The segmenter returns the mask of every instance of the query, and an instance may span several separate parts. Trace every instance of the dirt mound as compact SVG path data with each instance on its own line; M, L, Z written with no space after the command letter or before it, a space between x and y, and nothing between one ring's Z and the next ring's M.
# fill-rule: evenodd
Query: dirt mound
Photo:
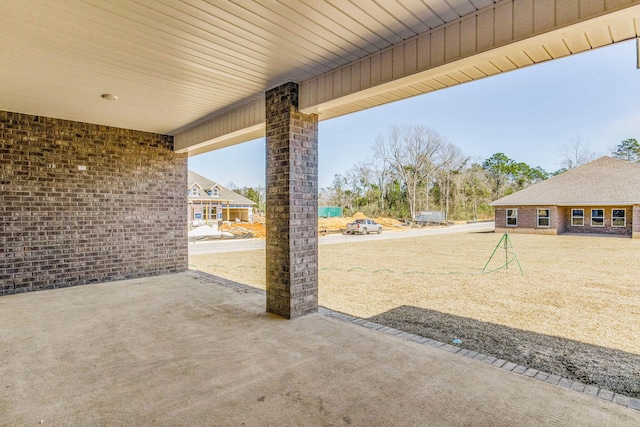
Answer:
M262 239L266 239L266 228L264 222L255 222L251 224L243 222L237 223L232 222L231 224L224 223L219 227L219 231L226 231L238 235L243 235L248 232L252 232L255 238ZM346 224L352 222L357 219L362 219L371 218L360 212L353 215L355 216L347 217L319 218L318 230L320 233L333 232L338 232L346 228ZM382 225L384 230L399 230L402 223L394 218L377 217L372 219Z
M354 219L348 217L335 217L331 218L318 218L319 226L319 231L326 230L333 230L333 231L342 229L346 228L346 224Z
M237 234L242 235L248 232L252 232L255 238L263 239L266 238L266 232L265 225L261 223L246 223L242 222L240 223L234 223L228 224L224 223L219 227L219 231L227 231L233 234Z
M404 224L400 221L394 218L382 217L376 217L378 218L373 218L376 222L380 223L383 227L398 227L403 225Z
M357 219L364 219L369 218L381 224L385 230L398 229L402 224L400 221L392 218L381 217L373 218L367 216L361 212L356 212L353 216L349 217L319 218L319 229L322 233L323 230L330 231L338 231L346 228L346 224L352 222Z

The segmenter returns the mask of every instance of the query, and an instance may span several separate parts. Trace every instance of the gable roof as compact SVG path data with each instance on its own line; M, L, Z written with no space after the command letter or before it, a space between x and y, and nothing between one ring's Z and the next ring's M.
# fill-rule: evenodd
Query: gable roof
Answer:
M189 200L199 200L226 201L233 202L233 204L246 204L255 205L256 203L245 197L203 176L189 170L188 171L188 187L189 189L196 185L197 185L206 191L211 189L215 186L219 187L219 196L211 196L206 193L196 196L188 196Z
M586 206L625 205L640 204L640 165L622 160L605 156L584 165L567 171L507 196L501 198L491 203L492 206L542 205Z

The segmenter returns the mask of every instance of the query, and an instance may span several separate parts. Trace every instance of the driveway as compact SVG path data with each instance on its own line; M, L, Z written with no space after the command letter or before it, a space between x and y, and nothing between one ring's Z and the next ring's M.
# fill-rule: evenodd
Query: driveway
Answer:
M380 234L356 235L331 234L319 237L319 245L331 244L348 243L354 242L405 238L418 236L456 233L487 232L494 230L494 222L481 222L479 223L465 224L446 227L411 229L399 231L384 231ZM194 255L215 253L244 251L261 249L265 249L265 241L257 239L249 239L245 240L218 240L202 242L189 243L189 254Z

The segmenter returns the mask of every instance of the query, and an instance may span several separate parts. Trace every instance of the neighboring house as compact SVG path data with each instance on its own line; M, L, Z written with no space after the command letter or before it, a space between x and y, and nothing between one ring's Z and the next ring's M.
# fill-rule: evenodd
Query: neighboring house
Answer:
M495 227L497 233L526 233L549 234L572 233L608 234L625 235L640 239L640 165L605 156L579 167L572 169L490 203L495 207Z
M234 221L238 220L246 222L253 222L253 210L254 202L223 186L189 170L188 173L188 218L190 223L202 223L222 221Z

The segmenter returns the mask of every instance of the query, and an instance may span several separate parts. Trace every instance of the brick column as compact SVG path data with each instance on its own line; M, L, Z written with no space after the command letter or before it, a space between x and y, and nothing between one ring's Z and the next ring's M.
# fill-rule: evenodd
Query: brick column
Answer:
M307 115L298 111L298 84L287 83L266 92L266 283L267 311L289 319L318 311L318 239L317 235L318 219L318 140L317 115Z

